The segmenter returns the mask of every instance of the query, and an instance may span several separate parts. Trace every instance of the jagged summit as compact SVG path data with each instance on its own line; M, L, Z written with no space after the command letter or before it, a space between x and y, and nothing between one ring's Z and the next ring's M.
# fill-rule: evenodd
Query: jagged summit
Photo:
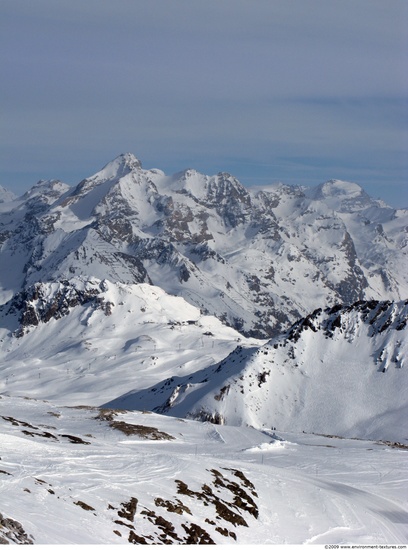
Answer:
M105 177L119 177L123 175L129 171L138 170L142 169L142 165L140 160L135 157L132 153L127 152L119 155L112 161L105 165L101 172L105 172Z

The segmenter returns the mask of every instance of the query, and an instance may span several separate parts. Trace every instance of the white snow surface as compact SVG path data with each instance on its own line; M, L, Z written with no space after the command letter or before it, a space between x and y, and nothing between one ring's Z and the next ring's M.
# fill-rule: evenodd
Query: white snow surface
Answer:
M11 201L16 199L16 196L10 191L6 189L2 186L0 184L0 203Z
M84 280L77 278L70 281L70 286L79 291L96 291L104 302L111 304L112 311L110 315L90 304L73 307L66 316L33 326L27 327L24 336L17 338L12 334L17 328L16 317L6 312L1 316L0 341L1 372L0 391L9 391L14 394L57 400L63 404L76 405L86 404L100 405L117 397L131 388L147 388L173 373L183 375L215 363L227 355L243 340L248 345L256 345L263 341L254 339L243 339L239 333L225 326L215 317L201 315L200 311L182 298L168 295L160 288L145 284L134 285L116 284L96 279ZM41 285L43 300L52 300L65 286L57 282Z
M22 399L2 394L0 401L0 485L2 517L19 522L28 541L40 544L127 544L132 541L161 544L166 541L174 544L208 542L219 544L406 544L408 533L408 471L407 450L372 441L345 440L314 435L282 433L181 420L137 411L100 414L100 410L90 407L69 408L42 400ZM7 527L0 530L0 539L16 543L15 533ZM118 426L132 433L128 436Z

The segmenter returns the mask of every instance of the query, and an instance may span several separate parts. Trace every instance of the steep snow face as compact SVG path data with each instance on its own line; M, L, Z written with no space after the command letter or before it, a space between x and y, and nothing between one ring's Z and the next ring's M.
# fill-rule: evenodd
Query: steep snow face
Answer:
M128 152L128 153L121 154L112 161L107 164L103 169L90 179L97 179L103 181L107 179L119 178L128 173L136 170L140 170L142 167L140 160L136 158L133 154Z
M173 377L147 391L134 391L108 404L120 408L143 408L149 405L158 412L207 420L220 424L249 425L258 429L277 428L286 431L301 431L370 439L389 439L404 442L408 440L408 407L406 400L408 385L406 358L408 354L408 302L393 303L387 302L363 301L349 307L337 306L324 311L320 309L297 323L285 334L260 347L246 348L239 347L220 363L185 377Z
M319 305L331 306L340 301L350 304L360 299L403 299L408 295L407 212L394 210L369 198L356 184L337 181L327 182L308 194L303 189L282 185L260 191L246 190L230 173L206 176L190 169L170 177L159 170L144 170L139 160L129 153L118 157L93 176L84 180L71 192L57 182L41 182L20 201L2 204L0 219L1 262L0 267L0 298L3 303L26 285L76 276L100 278L130 284L145 282L161 286L165 291L179 296L248 336L270 337Z
M83 194L96 185L109 181L117 180L134 171L138 171L142 168L141 163L132 153L126 153L120 155L103 167L102 169L92 176L80 182L76 189L75 194Z

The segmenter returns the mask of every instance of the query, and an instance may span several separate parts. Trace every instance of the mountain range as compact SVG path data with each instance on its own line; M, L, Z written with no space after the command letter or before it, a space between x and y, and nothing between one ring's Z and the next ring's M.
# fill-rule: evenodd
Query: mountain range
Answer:
M393 489L371 490L400 459L392 453L406 453L408 439L407 366L408 342L408 211L395 209L369 197L359 185L334 179L312 188L278 185L247 189L229 173L207 176L190 169L171 176L157 169L145 170L134 156L126 152L74 187L57 180L40 181L19 198L0 187L0 410L1 438L0 488L6 497L0 511L0 542L104 542L163 543L248 542L258 528L257 542L347 542L350 534L361 543L387 543L387 532L404 543L408 512L400 495L402 480L393 476ZM362 464L371 450L375 449L374 472L356 481L346 463L349 450ZM36 501L46 502L44 510L58 510L56 527L49 518L25 521ZM139 468L146 464L161 494L152 499L155 490L147 475L135 487L134 454ZM110 456L132 474L119 476L103 457ZM312 463L325 470L326 480L310 478ZM306 510L313 510L325 530L310 524ZM271 498L268 478L284 488ZM80 480L93 474L96 480L93 490ZM302 506L293 501L296 490L304 495ZM382 527L372 537L371 530L380 516ZM381 506L389 516L384 520L377 507ZM284 497L287 507L276 513ZM192 490L202 475L205 483ZM70 528L68 519L84 529ZM107 488L106 477L117 480ZM377 474L384 462L386 473Z
M190 169L169 177L159 170L145 170L132 154L119 156L94 175L83 180L74 189L57 180L39 182L20 198L13 200L3 191L0 212L1 265L0 270L1 304L34 283L90 276L128 284L147 283L158 286L170 294L180 296L203 312L215 316L244 335L262 338L273 337L318 306L325 307L340 303L349 305L360 299L400 300L408 296L408 215L406 210L397 210L371 198L356 184L334 180L308 190L282 185L262 189L246 188L230 174L224 173L209 177Z

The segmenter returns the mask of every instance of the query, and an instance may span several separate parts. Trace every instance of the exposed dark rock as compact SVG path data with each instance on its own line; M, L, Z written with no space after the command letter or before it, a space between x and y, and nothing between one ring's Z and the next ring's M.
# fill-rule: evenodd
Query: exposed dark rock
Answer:
M118 515L121 517L126 519L130 521L133 521L136 513L138 501L138 499L134 497L130 497L132 498L127 502L121 503L122 509L118 511Z
M164 507L167 511L181 515L185 513L192 515L190 509L186 506L178 499L174 502L160 498L155 498L155 505L159 507Z
M215 543L209 534L203 528L196 524L193 523L189 524L182 524L182 526L186 532L188 536L183 544L215 544Z
M132 530L129 533L128 542L134 544L149 544L145 537L138 535Z
M90 443L77 436L70 435L66 434L61 434L61 437L68 439L71 443L76 444L80 444L89 445Z
M0 544L8 544L11 542L18 544L34 544L33 536L26 533L22 525L17 521L13 519L5 517L0 512Z
M37 326L41 322L46 323L53 319L59 319L69 314L70 310L76 306L89 304L95 309L101 309L107 315L111 314L113 303L104 301L100 295L101 289L97 287L93 287L89 285L87 289L83 290L79 289L67 281L60 281L60 289L55 292L51 297L45 292L45 286L41 283L37 283L18 294L14 296L10 302L4 306L9 313L15 312L19 312L19 319L20 327L15 333L17 337L23 336L30 326Z
M211 487L207 484L203 484L200 491L194 491L188 488L187 484L180 480L176 480L178 493L203 501L205 505L212 505L215 507L216 519L225 521L236 526L248 526L242 512L248 513L257 519L259 513L258 508L252 497L257 496L252 483L245 477L243 473L237 470L232 470L235 476L241 480L242 484L231 480L222 475L218 470L213 469L211 472L214 478L213 484L215 488L223 488L229 491L233 498L231 502L215 494ZM251 490L252 496L241 486L243 485Z
M112 409L100 409L97 419L109 422L109 426L114 429L116 429L128 436L132 435L136 435L144 439L159 440L173 440L174 437L154 427L147 426L127 423L128 422L112 420L120 412Z
M57 440L58 442L58 438L54 435L49 432L33 432L26 430L22 430L22 433L29 436L34 437L40 437Z
M78 501L73 503L78 506L79 506L83 509L87 511L96 511L94 510L96 509L82 501L78 500Z

